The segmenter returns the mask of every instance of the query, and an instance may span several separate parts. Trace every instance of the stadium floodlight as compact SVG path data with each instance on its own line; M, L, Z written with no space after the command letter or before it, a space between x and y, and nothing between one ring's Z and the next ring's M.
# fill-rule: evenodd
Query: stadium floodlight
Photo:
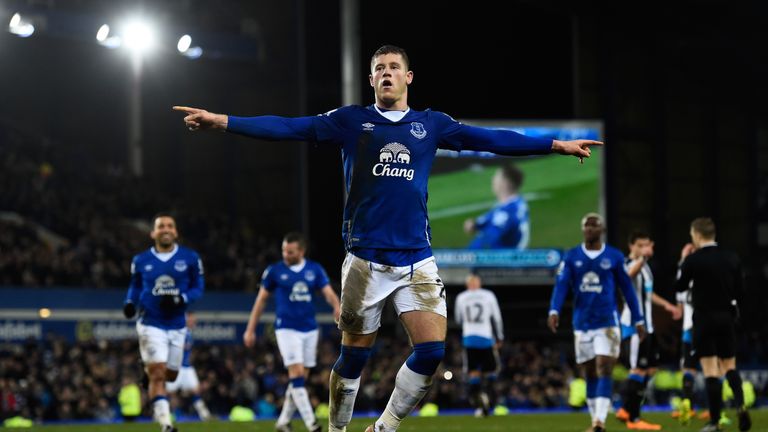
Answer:
M97 33L96 38L98 42L103 43L106 41L109 36L110 29L109 25L105 24L103 24L99 29Z
M125 27L123 34L123 41L126 47L136 52L145 52L150 50L154 47L155 41L155 34L152 28L145 22L135 20L129 22Z
M197 59L202 55L203 51L202 47L196 46L192 47L192 39L190 35L186 34L179 39L177 46L177 50L183 55L188 58L193 59Z
M35 30L34 26L30 23L25 21L19 13L15 13L12 17L9 23L8 30L11 33L21 37L28 37L32 35Z
M444 379L449 381L453 378L453 374L450 370L446 370L443 375L443 377Z
M184 34L179 40L177 44L177 48L179 52L183 54L184 53L190 49L191 45L192 39L190 35Z
M114 49L120 47L122 43L122 39L118 36L114 35L110 37L110 32L111 30L109 24L103 24L99 29L96 35L96 38L99 44L108 48Z

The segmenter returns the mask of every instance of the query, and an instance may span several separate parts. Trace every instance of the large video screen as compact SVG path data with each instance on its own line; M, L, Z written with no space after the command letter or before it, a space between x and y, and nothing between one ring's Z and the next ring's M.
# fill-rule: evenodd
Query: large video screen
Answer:
M559 261L559 252L574 246L583 240L579 224L584 213L603 210L603 151L593 147L592 157L579 164L578 159L556 155L525 157L502 157L487 153L439 150L430 178L428 206L432 231L432 245L441 267L463 265L494 267L555 267ZM511 120L487 121L461 120L465 124L511 130L530 136L566 140L581 138L602 140L602 123L598 121L578 121L528 122Z

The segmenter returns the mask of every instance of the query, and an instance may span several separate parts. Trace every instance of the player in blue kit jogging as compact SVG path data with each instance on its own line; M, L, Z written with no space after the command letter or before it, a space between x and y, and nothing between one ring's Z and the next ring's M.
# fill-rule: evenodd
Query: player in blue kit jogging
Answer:
M587 383L587 399L594 432L603 432L612 397L612 370L620 351L621 338L616 298L616 286L618 285L631 312L632 322L641 341L645 335L644 321L633 285L625 267L623 254L617 249L603 243L602 236L604 229L602 217L595 213L588 213L581 221L584 243L566 252L560 266L552 296L548 320L548 327L555 333L559 324L559 315L568 292L573 292L573 320L576 360Z
M321 432L321 426L317 423L305 384L310 369L316 365L316 354L319 334L313 302L316 293L322 294L326 301L333 309L334 318L338 320L340 312L339 299L329 282L328 276L321 265L305 258L306 242L300 233L289 233L284 238L282 245L282 254L283 260L268 267L263 274L261 287L254 304L243 338L245 345L249 347L254 346L256 339L256 328L268 299L274 295L276 304L275 336L284 364L288 370L290 382L276 426L277 432L291 432L290 422L297 408L309 432Z
M182 363L185 339L187 331L185 314L187 307L203 295L204 285L202 261L196 252L177 244L178 234L174 217L165 213L159 213L153 220L153 229L150 235L156 245L134 257L131 266L131 280L123 309L125 317L131 319L138 313L137 328L141 356L149 379L148 391L153 407L153 417L162 427L163 432L177 431L172 423L165 385L165 381L175 381Z
M501 155L524 155L558 153L585 158L591 155L590 146L602 143L590 140L563 141L527 137L508 130L495 130L465 125L440 112L430 110L418 111L408 107L408 86L414 79L406 52L401 48L385 44L371 57L369 81L374 91L375 103L369 106L346 106L318 116L292 118L267 116L245 118L212 113L198 108L173 107L186 113L184 120L190 130L210 129L221 130L267 140L303 140L317 142L341 149L347 190L342 233L348 253L342 267L341 319L342 341L341 354L331 373L329 428L331 432L344 431L351 418L362 371L371 353L385 302L391 299L413 346L413 352L397 374L394 391L384 412L368 430L379 432L393 432L424 396L432 384L432 377L444 355L447 320L445 293L430 246L430 229L426 203L428 177L437 149L489 151Z

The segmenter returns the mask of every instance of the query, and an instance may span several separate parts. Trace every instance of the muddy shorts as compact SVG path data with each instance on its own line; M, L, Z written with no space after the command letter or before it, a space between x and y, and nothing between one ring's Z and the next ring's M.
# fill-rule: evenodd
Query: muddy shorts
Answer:
M574 335L576 359L576 364L581 364L593 359L598 355L616 358L619 358L621 340L618 326L614 327L608 327L583 331L575 330Z
M444 285L437 273L437 268L434 257L430 257L408 266L391 266L379 264L362 259L348 252L342 267L341 316L339 322L339 329L354 334L371 334L380 328L381 316L386 300L390 297L398 315L411 311L429 311L447 318L447 310Z

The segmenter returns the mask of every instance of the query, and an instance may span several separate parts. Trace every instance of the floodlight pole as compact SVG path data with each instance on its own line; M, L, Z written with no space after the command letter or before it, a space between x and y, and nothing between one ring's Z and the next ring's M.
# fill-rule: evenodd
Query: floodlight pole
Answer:
M350 105L361 104L361 75L359 71L360 64L360 37L359 0L342 0L341 5L341 27L342 35L341 39L342 49L342 105Z
M128 142L128 152L129 166L132 174L137 177L141 177L143 173L142 146L142 107L141 80L143 59L140 50L133 50L131 53L131 82L129 94L129 119Z

